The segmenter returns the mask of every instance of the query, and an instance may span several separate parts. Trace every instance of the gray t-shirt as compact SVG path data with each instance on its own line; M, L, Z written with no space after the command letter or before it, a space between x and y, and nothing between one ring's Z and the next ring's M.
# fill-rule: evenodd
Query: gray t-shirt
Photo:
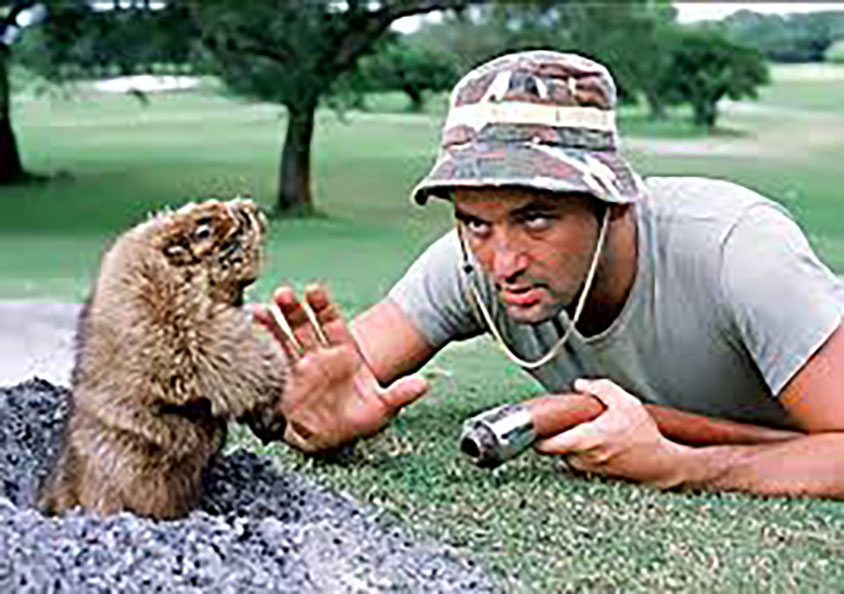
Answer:
M647 181L648 197L634 207L638 232L638 266L633 288L617 319L602 334L585 337L575 329L562 351L550 363L529 372L550 392L570 391L573 380L580 377L607 377L646 402L665 404L702 414L772 425L788 426L788 417L775 396L839 325L844 309L844 286L814 254L800 229L782 207L750 190L728 182L699 178L652 178ZM570 324L565 311L558 319L535 325L512 322L496 304L492 287L476 265L473 272L465 272L456 233L452 231L430 246L392 289L389 296L436 349L453 340L475 336L487 331L467 285L474 282L510 348L530 361L547 353Z

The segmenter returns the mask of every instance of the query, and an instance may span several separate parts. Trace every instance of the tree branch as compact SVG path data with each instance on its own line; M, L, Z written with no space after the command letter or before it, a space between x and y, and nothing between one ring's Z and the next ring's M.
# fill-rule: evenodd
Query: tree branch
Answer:
M332 66L335 71L344 71L352 65L360 55L369 50L380 35L384 33L394 21L404 17L438 10L461 9L471 4L483 4L486 0L397 0L393 2L386 2L384 6L374 11L363 12L351 19L347 34L342 36L336 52L332 58ZM343 17L349 19L348 14Z
M24 11L30 8L36 4L38 0L25 0L27 1L16 2L3 19L2 23L0 23L0 37L5 33L6 29L10 26L16 26L17 17Z

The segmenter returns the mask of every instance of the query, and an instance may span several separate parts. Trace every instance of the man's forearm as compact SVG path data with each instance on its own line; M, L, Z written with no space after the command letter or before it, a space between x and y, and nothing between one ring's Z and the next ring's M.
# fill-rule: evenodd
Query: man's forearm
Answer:
M646 404L644 406L656 423L661 433L673 441L686 445L705 446L713 445L762 444L780 442L801 437L805 434L795 431L777 429L705 416L662 405ZM596 397L587 394L570 393L536 398L528 401L532 408L534 425L540 437L550 436L576 424L595 419L604 412L605 407Z
M679 485L711 489L744 491L763 494L802 495L844 498L844 433L818 433L780 443L760 445L731 445L694 448L688 447L682 448L677 468L682 468Z

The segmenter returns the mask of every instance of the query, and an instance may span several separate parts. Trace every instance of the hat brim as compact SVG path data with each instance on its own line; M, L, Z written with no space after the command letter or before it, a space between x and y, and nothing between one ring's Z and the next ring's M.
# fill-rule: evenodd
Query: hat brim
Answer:
M628 163L615 151L593 151L560 147L536 143L476 143L442 151L428 175L414 189L410 197L418 204L425 204L430 196L448 198L452 190L462 187L522 187L552 192L570 192L587 193L605 202L622 204L638 202L642 195L642 182Z

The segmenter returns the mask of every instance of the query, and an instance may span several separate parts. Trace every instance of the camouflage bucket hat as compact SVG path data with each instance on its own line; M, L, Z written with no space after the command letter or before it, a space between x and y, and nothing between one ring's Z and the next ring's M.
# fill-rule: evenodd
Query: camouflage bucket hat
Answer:
M642 195L642 182L617 150L619 144L615 121L616 87L605 66L580 56L550 51L529 51L502 56L471 71L457 84L452 93L437 161L427 176L413 190L412 199L423 205L430 196L447 198L454 187L517 186L556 192L586 192L606 202L629 203L637 201Z

